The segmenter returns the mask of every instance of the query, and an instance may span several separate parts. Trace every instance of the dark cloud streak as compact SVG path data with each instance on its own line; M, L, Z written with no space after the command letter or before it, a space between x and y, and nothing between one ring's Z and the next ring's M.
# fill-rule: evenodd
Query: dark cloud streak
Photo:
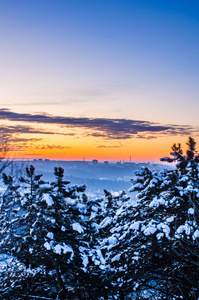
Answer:
M183 135L198 134L199 129L191 126L185 125L181 126L177 125L163 125L152 122L146 121L123 119L94 118L78 117L80 118L70 117L56 116L45 114L35 114L19 113L13 112L7 109L0 109L0 120L7 120L11 121L35 123L42 124L55 124L63 127L77 128L81 128L91 130L89 133L84 133L89 136L101 137L107 139L129 139L133 137L142 138L147 138L148 133L155 138L161 135ZM34 130L27 126L27 132L32 133L41 133L41 131ZM50 134L49 132L43 131L42 134ZM20 127L15 128L19 134ZM24 130L21 128L21 132Z
M47 131L45 131L41 129L34 129L33 127L27 126L22 126L18 125L16 126L6 126L0 127L0 133L5 134L9 134L7 135L14 134L53 134L53 132Z

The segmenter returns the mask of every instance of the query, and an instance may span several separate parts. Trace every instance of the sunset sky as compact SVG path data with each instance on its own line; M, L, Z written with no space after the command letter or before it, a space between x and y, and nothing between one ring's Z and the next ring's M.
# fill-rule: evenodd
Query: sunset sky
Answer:
M110 160L124 160L147 161L156 161L163 156L168 156L171 144L181 142L184 146L189 135L195 138L199 144L199 1L175 0L171 1L159 0L42 0L0 0L0 132L2 140L7 141L14 157L19 158L42 158L76 160L89 159Z

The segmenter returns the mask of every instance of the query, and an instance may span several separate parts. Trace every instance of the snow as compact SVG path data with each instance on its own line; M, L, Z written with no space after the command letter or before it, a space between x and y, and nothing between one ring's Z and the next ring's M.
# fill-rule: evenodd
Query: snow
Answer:
M47 237L50 239L54 239L54 234L52 232L48 232Z
M23 206L27 203L27 199L25 198L20 201L22 206Z
M59 254L61 255L62 251L62 246L59 244L58 244L54 247L53 251L54 253Z
M98 265L100 269L104 270L105 268L105 260L103 256L100 248L98 247L97 249L93 249L93 251L91 252L93 252L91 256L92 256L92 260L97 267Z
M105 240L111 247L108 247L108 249L111 249L117 242L117 238L115 236L111 236Z
M61 227L61 231L65 232L66 231L66 227L62 225Z
M166 219L167 224L168 223L172 223L174 221L175 217L176 216L172 216Z
M111 217L107 217L100 223L100 227L103 228L104 228L111 224L112 220L112 218Z
M93 213L96 214L93 212L97 212L99 208L96 206L92 206Z
M82 262L85 268L86 268L89 262L88 257L85 255L83 255L82 258Z
M133 255L132 260L138 261L139 260L139 256L134 256Z
M179 178L179 182L188 182L189 181L189 177L187 176L183 176L180 180Z
M185 225L182 225L177 228L176 233L176 237L179 238L184 234L189 235L190 235L191 231L191 228L189 224L185 223Z
M194 240L198 238L199 238L199 230L197 229L194 233L192 237L193 239Z
M50 244L47 242L46 243L45 241L44 246L47 250L50 250L51 248Z
M120 193L118 192L112 192L112 196L115 197L119 197Z
M115 255L112 259L112 262L119 261L121 256L121 254L119 254Z
M161 238L165 235L162 233L163 232L159 233L156 235L156 237L158 240L163 239Z
M187 196L190 191L195 191L193 182L188 182L188 176L180 177L181 186L177 184L175 192L173 192L172 180L169 180L169 176L165 178L164 172L161 178L157 172L154 179L144 179L144 185L139 182L132 188L142 189L146 187L139 195L137 202L123 198L116 202L117 208L106 210L106 198L102 199L94 204L81 203L81 197L74 199L67 198L66 202L68 205L66 209L60 211L65 213L70 205L74 205L78 209L79 215L70 216L70 229L73 229L75 253L82 263L82 271L87 272L94 271L98 274L108 273L104 272L98 273L99 269L115 272L116 276L118 271L124 271L128 273L132 264L136 274L137 271L136 266L142 267L141 257L146 261L149 253L154 252L153 241L158 242L162 247L161 241L163 238L166 243L166 237L172 245L176 238L182 238L187 235L193 245L198 243L199 236L198 219L191 217L197 212L193 209L195 202L183 201L179 196L180 192ZM56 259L59 254L59 259L63 261L68 259L68 263L73 259L74 253L72 246L67 243L72 243L71 235L67 236L67 226L63 217L60 222L49 216L49 214L45 214L47 210L45 205L44 214L39 209L39 203L36 215L36 220L28 229L31 235L37 233L38 226L37 223L41 216L46 222L43 233L42 238L44 238L42 250L46 256L55 253ZM66 237L62 241L59 236L53 234L50 230L54 231L55 227L49 221L61 227L60 233ZM52 197L44 193L43 198L49 207L54 204ZM88 219L94 221L88 223L92 228L92 233L83 235ZM28 245L30 254L35 252L34 243ZM187 181L188 187L184 188L184 181ZM161 254L157 253L157 258L161 260ZM121 194L117 193L112 195L117 197ZM134 279L129 276L128 282ZM22 209L25 214L29 210ZM123 278L119 278L120 282L124 282ZM128 261L131 266L126 266ZM184 219L184 215L187 220L185 223ZM163 186L166 184L170 185L167 187ZM181 210L179 215L177 209ZM168 250L167 245L164 251ZM112 262L115 267L113 269ZM81 236L76 233L82 234Z
M129 231L125 231L120 237L119 240L123 240L126 236L128 232Z
M7 254L0 254L0 268L1 268L9 264L13 259L13 257Z
M157 226L158 231L159 230L162 230L167 238L169 238L170 230L169 226L167 224L163 223L159 223Z
M164 180L164 181L161 185L161 187L167 186L172 183L171 182L170 180L169 180Z
M73 230L74 230L80 233L80 234L83 233L84 233L84 229L82 227L79 223L73 223L72 226Z
M193 208L189 208L188 213L190 215L194 215L194 209Z
M158 199L156 198L154 198L149 205L149 207L160 207L158 206L163 205L167 202L162 198Z
M137 222L133 222L129 228L129 229L134 230L136 230L137 232L138 228L139 230L140 224L142 222L138 221Z
M110 237L103 240L101 244L101 246L105 246L107 243L108 245L107 249L109 250L113 247L114 247L117 242L117 240L116 236L113 235L111 236Z
M105 265L105 261L100 249L97 249L97 253L98 257L103 265L104 263Z
M154 184L158 183L158 179L157 178L153 178L150 182L150 184Z
M151 235L155 233L157 229L153 226L148 226L148 227L144 229L143 233L145 234L143 235L149 236L147 235Z
M118 209L116 213L117 216L123 212L123 207L122 207Z
M87 271L86 268L89 262L88 256L89 256L87 252L88 248L87 250L87 247L80 246L79 249L79 250L81 254L82 263L84 267L85 268L81 268L85 271Z
M119 225L119 226L113 228L109 231L113 233L114 232L118 232L122 230L122 226Z
M76 203L74 199L69 198L65 198L65 203L68 205L75 205Z
M0 194L3 194L5 192L6 188L0 187ZM2 185L2 182L1 183Z
M63 253L63 254L70 253L71 253L71 257L69 258L72 258L74 254L73 249L69 246L64 243L62 244L64 245L58 244L53 248L53 252L60 255Z
M53 199L52 198L49 194L45 193L43 195L43 199L44 199L48 206L52 206L54 203Z
M77 203L76 206L77 210L78 209L83 213L86 209L85 205L81 203Z
M136 184L127 191L132 192L133 192L137 189L142 189L143 188L143 184L139 183Z

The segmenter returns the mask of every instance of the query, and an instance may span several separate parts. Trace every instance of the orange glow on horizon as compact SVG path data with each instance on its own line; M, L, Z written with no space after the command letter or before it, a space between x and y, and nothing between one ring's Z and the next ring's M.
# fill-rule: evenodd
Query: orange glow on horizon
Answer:
M10 151L10 156L22 160L38 158L54 160L85 160L90 161L94 159L101 161L139 161L159 162L160 157L170 156L171 146L175 143L181 143L184 151L186 151L186 144L188 136L175 135L164 135L150 138L150 136L140 137L133 136L130 138L110 138L103 135L95 136L94 131L83 128L72 128L55 126L50 124L34 124L34 129L40 133L32 133L30 134L17 132L10 137L8 144ZM2 123L2 126L13 126L16 122L9 121ZM18 122L16 128L23 128L24 124ZM26 123L26 125L33 126L33 124ZM197 138L195 142L199 142Z
M153 139L149 140L145 139L133 139L129 141L124 141L122 145L119 146L115 144L115 147L109 140L109 143L106 142L106 146L101 145L100 148L94 138L86 141L86 144L84 139L79 139L75 141L70 141L71 146L70 147L66 145L58 146L55 145L46 147L38 143L34 146L28 147L28 144L26 148L19 151L12 151L9 155L17 159L31 159L38 158L54 160L75 160L82 161L83 159L89 161L96 159L100 161L123 161L127 162L132 161L158 162L161 157L170 156L171 146L175 143L181 142L184 151L186 151L186 145L187 137L180 138L176 137L163 137L161 138ZM59 141L59 145L62 143Z

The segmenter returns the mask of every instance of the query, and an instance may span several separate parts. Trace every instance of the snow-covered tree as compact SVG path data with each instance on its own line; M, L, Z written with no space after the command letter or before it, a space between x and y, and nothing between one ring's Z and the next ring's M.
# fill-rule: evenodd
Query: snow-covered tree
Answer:
M198 210L199 208L199 186L198 157L195 151L195 141L189 138L187 154L183 156L180 145L174 145L172 154L175 158L164 158L163 161L173 162L177 160L177 170L165 170L158 172L151 172L148 168L144 168L136 173L136 179L132 180L133 186L130 191L137 191L137 200L126 202L116 214L117 218L116 225L111 229L112 237L115 241L110 253L109 262L111 270L115 275L115 288L123 290L119 299L127 299L131 296L137 299L198 299L199 295L199 218Z
M93 256L95 258L93 262L97 265L94 269L97 274L97 278L100 282L101 293L98 294L103 298L98 298L106 300L111 299L120 299L123 290L119 288L115 282L116 278L119 273L111 266L110 261L111 257L114 256L114 251L120 251L118 247L119 243L117 233L115 233L120 225L118 223L118 216L122 207L128 204L129 198L125 192L120 192L116 194L115 193L111 193L105 190L105 197L102 203L103 210L101 214L101 219L98 225L98 232L94 234L97 236L97 242L95 245L94 250L96 250Z
M41 175L36 175L33 165L26 169L27 176L17 181L10 176L3 174L4 183L6 187L0 206L0 254L5 253L14 257L13 262L1 270L0 294L6 299L22 299L33 296L56 299L108 300L112 299L123 300L132 299L177 300L181 299L190 300L199 300L199 157L196 150L196 142L190 136L187 143L188 149L184 156L180 143L172 146L171 157L167 157L160 160L173 163L177 161L176 168L158 171L151 171L145 167L136 172L130 192L138 193L136 197L128 197L124 191L116 194L105 191L105 197L101 199L89 200L85 194L85 186L70 186L68 181L64 181L64 169L55 167L55 173L56 180L50 184L43 181Z
M60 168L55 169L56 182L48 184L41 180L41 175L35 175L34 167L26 168L27 177L20 179L22 185L14 187L12 178L4 173L4 182L8 187L3 196L3 200L1 215L1 225L2 237L0 250L14 256L28 268L34 268L45 267L49 272L53 271L59 285L59 299L67 299L68 294L76 293L80 286L79 281L84 273L83 268L83 255L81 249L83 242L84 227L86 227L84 216L84 210L86 210L86 204L84 204L86 196L81 196L85 190L85 186L66 186L70 183L63 180L64 169ZM9 206L5 213L5 200Z
M22 264L18 261L12 258L7 265L1 266L0 271L0 300L6 300L4 299L14 300L35 299L52 300L57 299L58 290L57 287L56 279L53 272L51 272L42 266L37 268L27 268Z

